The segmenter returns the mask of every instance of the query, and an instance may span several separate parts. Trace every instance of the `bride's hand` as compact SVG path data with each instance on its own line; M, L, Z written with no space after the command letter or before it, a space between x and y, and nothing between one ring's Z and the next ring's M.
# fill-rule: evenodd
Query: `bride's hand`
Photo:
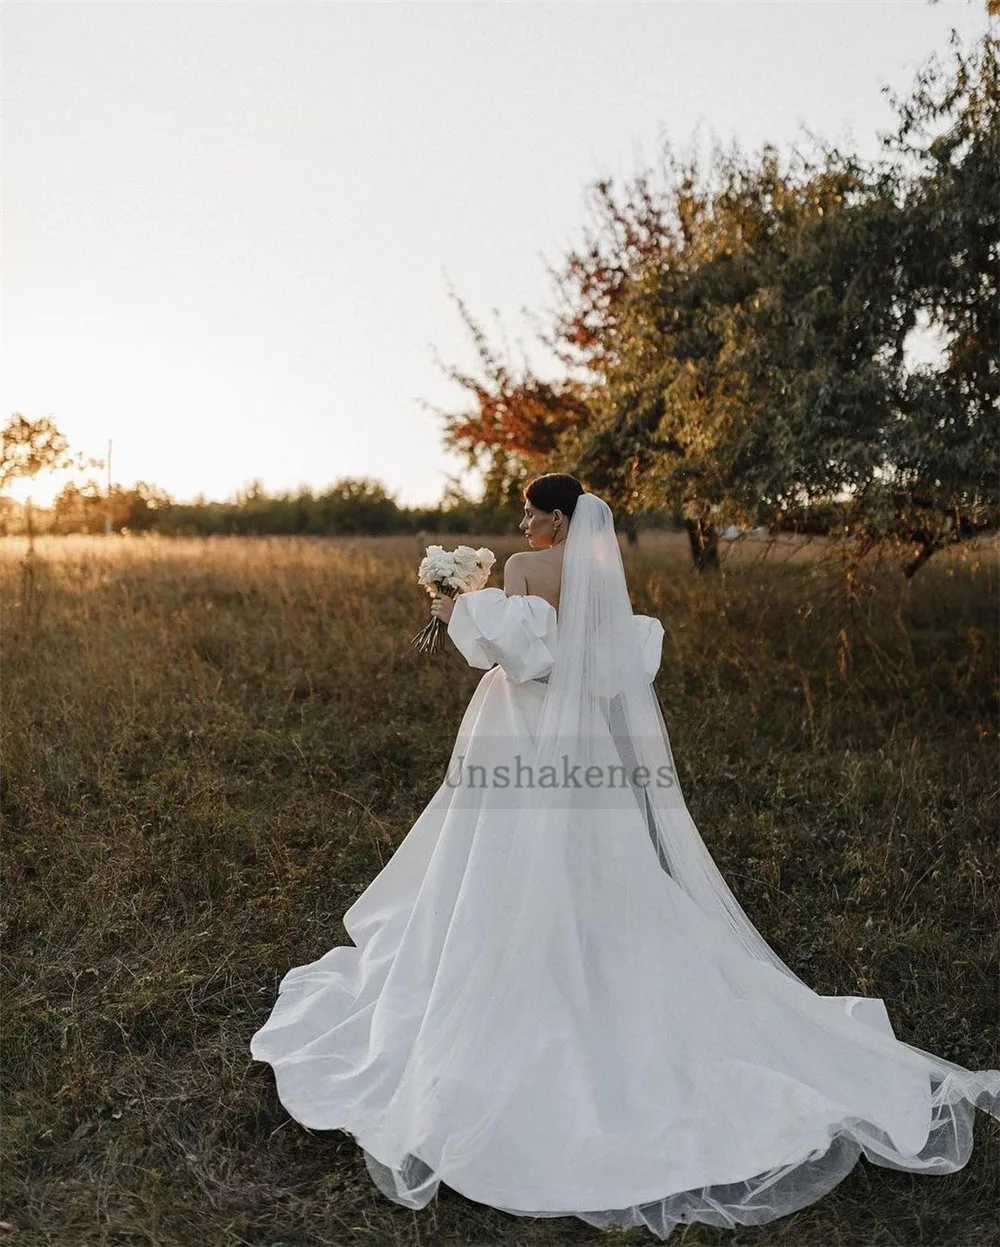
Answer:
M431 615L440 619L443 623L448 624L455 606L455 601L446 595L438 593L434 595L432 599L431 610Z

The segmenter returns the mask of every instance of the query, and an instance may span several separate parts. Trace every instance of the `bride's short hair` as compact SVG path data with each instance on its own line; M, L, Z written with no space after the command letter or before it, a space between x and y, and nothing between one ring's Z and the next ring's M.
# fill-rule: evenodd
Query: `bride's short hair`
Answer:
M568 517L572 516L577 500L583 494L584 489L580 481L572 475L561 473L547 473L532 479L524 488L523 494L526 499L542 511L551 512L558 508Z

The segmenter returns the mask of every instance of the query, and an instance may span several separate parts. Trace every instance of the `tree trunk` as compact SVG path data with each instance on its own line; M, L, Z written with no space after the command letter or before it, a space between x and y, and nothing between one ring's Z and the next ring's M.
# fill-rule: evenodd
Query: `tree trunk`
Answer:
M710 521L701 518L695 519L685 519L694 566L699 573L719 572L718 549L718 532Z
M910 582L916 573L937 551L941 547L937 541L925 541L919 548L915 556L902 564L902 569L906 581Z

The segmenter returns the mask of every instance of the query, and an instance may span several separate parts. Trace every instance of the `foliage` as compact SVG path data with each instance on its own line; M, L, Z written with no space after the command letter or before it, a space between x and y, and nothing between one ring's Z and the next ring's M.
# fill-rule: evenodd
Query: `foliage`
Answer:
M35 531L58 535L103 533L109 514L114 532L154 532L171 536L250 535L308 536L475 533L514 532L523 514L520 500L517 505L488 505L453 492L435 507L401 507L381 482L368 478L343 478L318 494L307 488L293 492L269 494L258 480L227 502L204 500L181 504L156 487L140 481L132 488L114 485L109 496L96 481L66 485L48 509L33 509ZM8 499L0 499L0 534L13 535L26 531L24 510ZM669 523L670 516L650 515L651 523Z
M863 520L865 537L874 542L890 527L910 531L916 549L911 571L948 543L999 523L996 421L1000 403L1000 40L990 34L967 53L953 34L950 72L935 59L921 71L910 99L894 101L899 119L898 132L886 138L886 147L900 158L916 161L916 176L909 183L899 222L901 299L911 315L939 331L943 342L943 363L913 367L906 379L898 418L887 430L887 456L892 467Z
M106 519L110 518L112 531L144 532L155 528L162 509L170 505L169 496L163 491L142 481L130 488L113 485L109 493L96 481L92 479L80 485L69 483L60 491L49 510L48 530L54 534L80 533L99 534L105 530Z
M46 417L30 420L20 413L14 412L0 431L0 489L5 488L17 479L31 478L42 472L77 466L82 466L79 457L70 454L68 441L51 418Z
M455 367L445 367L446 376L473 396L474 410L453 414L431 404L429 408L445 420L445 446L464 455L470 467L480 466L484 456L487 460L481 502L485 508L522 507L521 488L531 474L544 471L564 439L577 424L588 424L592 418L586 386L572 379L545 381L535 377L526 365L516 372L489 344L484 331L473 318L462 300L455 296L455 302L474 343L482 372L482 378Z
M305 487L293 493L268 494L258 481L242 491L230 502L169 503L158 517L156 527L161 533L183 535L222 533L233 535L381 535L425 530L434 532L484 530L479 526L498 517L494 509L459 505L448 508L402 508L382 483L370 477L342 478L318 494Z
M666 505L685 517L697 562L714 567L718 526L732 522L782 528L801 507L839 508L838 527L857 541L855 561L874 545L891 541L902 547L908 576L943 546L997 525L995 418L1000 387L997 282L1000 230L1000 94L997 82L997 39L990 31L968 52L953 37L953 57L946 67L935 59L922 69L908 98L893 100L899 130L883 138L883 159L869 163L819 143L813 156L783 159L767 144L758 158L714 148L707 169L664 148L660 173L642 172L617 193L609 179L595 183L583 242L553 274L559 302L541 338L565 367L569 381L544 383L525 368L516 373L500 359L465 312L484 369L482 378L453 374L475 397L476 411L446 414L446 438L473 459L487 458L492 491L514 488L526 470L571 470L623 510ZM938 327L944 338L944 365L912 364L906 350L919 325Z

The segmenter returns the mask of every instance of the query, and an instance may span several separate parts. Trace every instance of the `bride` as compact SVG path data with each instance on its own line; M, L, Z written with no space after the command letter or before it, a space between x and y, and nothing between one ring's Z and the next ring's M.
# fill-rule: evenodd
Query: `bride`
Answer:
M507 559L503 589L487 588L432 605L470 666L487 669L464 714L444 781L385 867L342 917L352 944L286 972L272 1014L252 1039L252 1056L272 1065L282 1104L305 1127L348 1131L362 1148L371 1178L388 1198L413 1209L426 1206L442 1182L471 1199L520 1216L576 1216L597 1227L644 1225L662 1239L679 1223L761 1224L812 1203L844 1178L861 1154L881 1166L937 1174L958 1170L970 1157L975 1106L1000 1117L1000 1069L973 1072L896 1039L881 999L819 996L783 963L752 925L715 866L685 806L653 684L660 662L663 625L632 613L611 509L570 475L546 474L527 486L522 527L532 548Z

